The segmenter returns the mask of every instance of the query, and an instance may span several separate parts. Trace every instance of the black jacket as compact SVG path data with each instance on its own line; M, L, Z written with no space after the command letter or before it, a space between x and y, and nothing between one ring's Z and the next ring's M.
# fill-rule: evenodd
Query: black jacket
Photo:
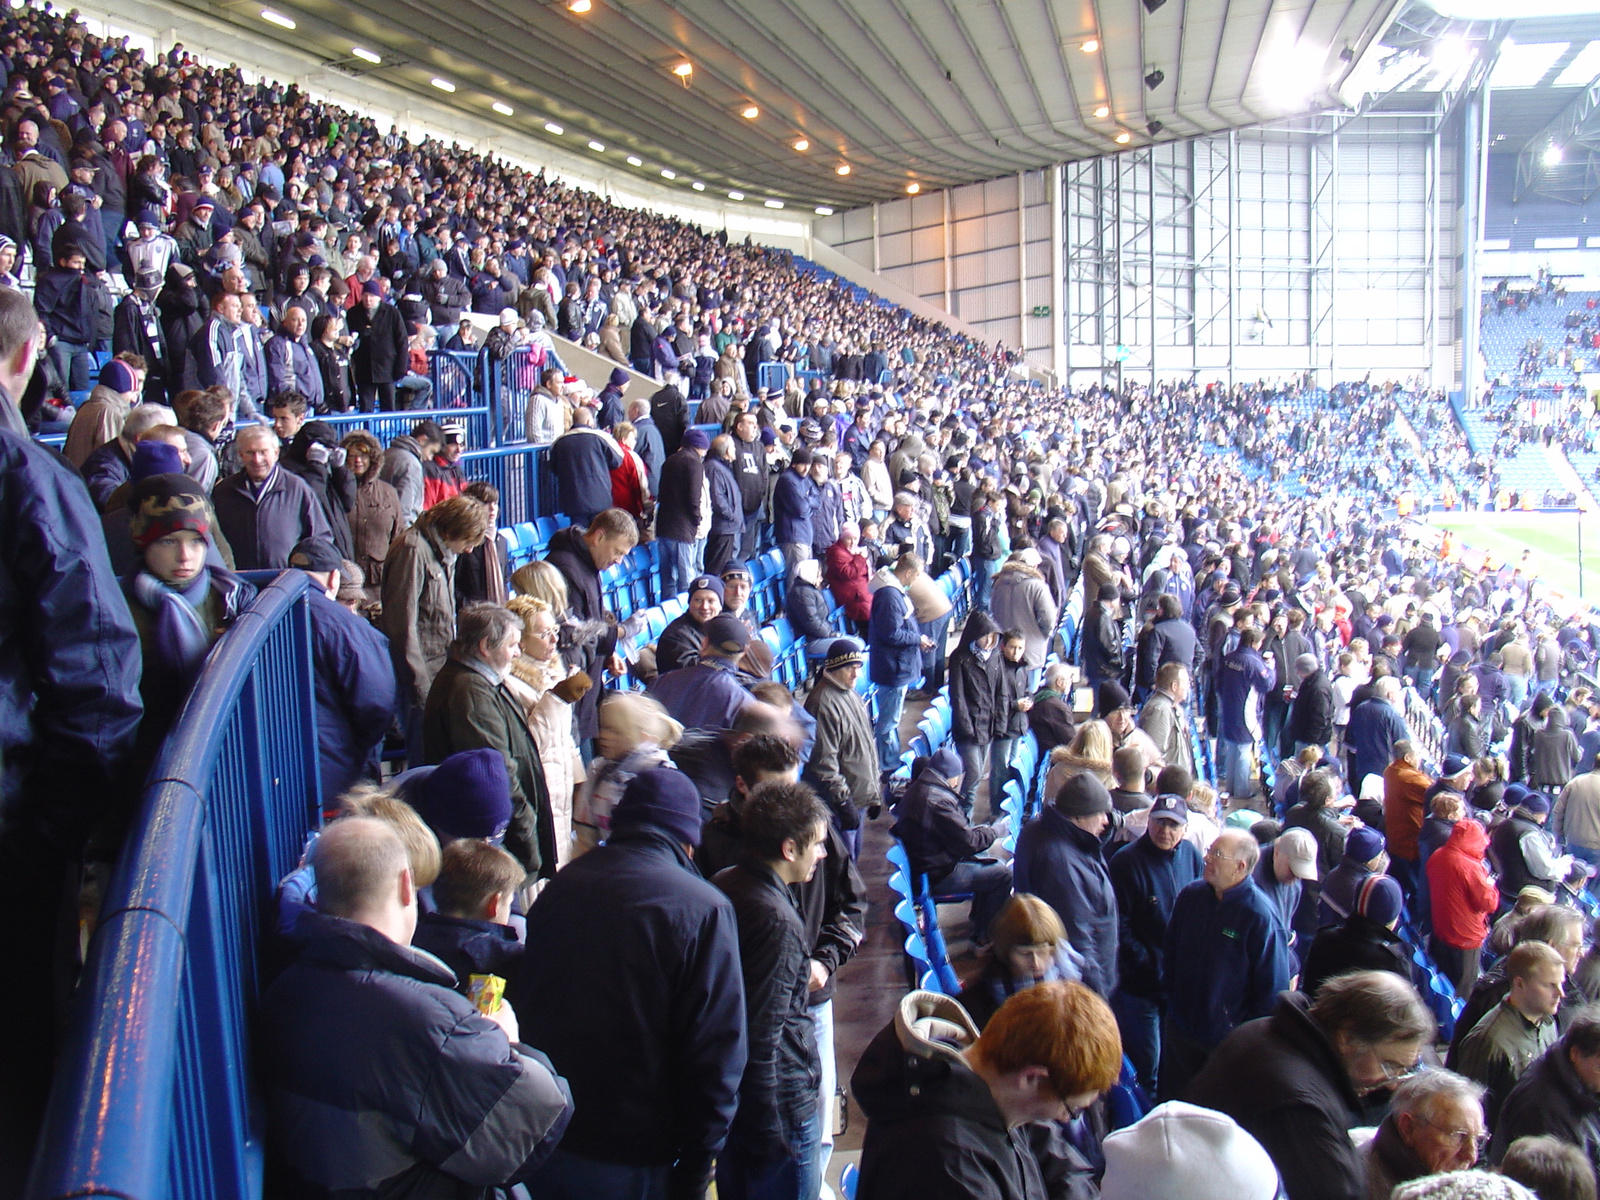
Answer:
M350 311L349 324L350 331L360 336L352 357L356 378L365 384L392 383L406 376L409 366L407 339L400 311L389 303L383 303L369 313L362 303Z
M651 415L661 436L664 451L668 456L678 451L683 436L690 422L687 404L677 387L668 386L661 389L651 397Z
M658 672L662 673L693 665L698 661L704 637L702 626L690 613L685 612L668 624L658 639L656 655Z
M1314 996L1323 982L1337 975L1354 971L1382 970L1399 976L1408 982L1412 981L1409 953L1402 939L1389 929L1358 912L1351 915L1340 925L1326 927L1318 932L1305 955L1300 980L1300 988L1305 994Z
M1288 1200L1349 1200L1364 1193L1364 1165L1347 1132L1361 1122L1359 1101L1340 1057L1326 1032L1308 1015L1309 999L1300 993L1283 993L1272 1016L1248 1022L1229 1035L1213 1053L1182 1099L1228 1114L1259 1141L1279 1168Z
M1091 606L1081 633L1081 667L1091 682L1120 676L1123 668L1123 643L1120 625L1110 612L1106 604L1096 601Z
M598 572L579 528L570 526L553 534L545 560L558 568L567 584L569 607L572 617L581 622L606 621L606 613L603 607ZM607 660L616 646L615 625L608 623L605 632L575 648L574 663L598 682L598 666ZM598 703L602 687L592 687L575 703L576 735L579 739L592 738L598 733Z
M1287 736L1294 741L1321 744L1325 745L1332 737L1335 706L1333 689L1325 671L1320 668L1311 675L1302 680L1292 704L1287 723Z
M1167 928L1178 893L1203 876L1202 856L1193 843L1184 839L1171 852L1158 849L1146 833L1118 851L1106 867L1117 901L1119 986L1132 995L1155 1001L1165 1000L1164 951Z
M1498 1163L1513 1140L1525 1136L1550 1135L1581 1149L1595 1169L1600 1170L1600 1098L1582 1083L1571 1064L1568 1039L1562 1038L1530 1067L1512 1089L1501 1107L1488 1157L1491 1162Z
M1158 668L1166 662L1180 662L1189 667L1192 673L1198 668L1198 640L1192 626L1180 617L1154 622L1138 647L1137 670L1137 684L1147 688L1153 687Z
M699 876L690 858L668 833L647 824L614 828L606 844L570 862L544 888L528 913L525 954L507 989L526 1042L547 1052L571 1086L575 1109L562 1149L597 1161L644 1166L676 1165L675 1174L686 1186L673 1194L690 1195L695 1178L703 1185L733 1118L747 1055L744 994L734 911L726 896Z
M829 602L821 589L797 577L788 584L785 606L785 614L795 634L812 642L825 642L839 636L830 621Z
M781 1158L801 1120L816 1108L820 1068L809 1016L808 994L810 941L792 892L765 863L747 860L718 873L713 883L729 897L736 916L746 1004L748 1054L731 1134L739 1139L741 1152Z
M692 449L684 448L670 453L661 469L657 502L657 537L682 542L694 542L701 514L701 501L704 484L704 464L699 453ZM666 432L663 428L662 433L666 440Z
M907 789L896 809L896 822L890 832L903 843L913 871L927 874L931 886L935 886L948 876L958 862L975 858L994 843L998 833L989 825L970 825L962 810L959 798L930 767L925 767Z
M998 644L990 648L986 659L979 658L972 644L988 634L1000 632L994 620L984 611L972 612L963 628L958 646L949 658L949 692L952 716L952 736L957 743L986 746L1000 734L1002 719L997 710L1002 655Z

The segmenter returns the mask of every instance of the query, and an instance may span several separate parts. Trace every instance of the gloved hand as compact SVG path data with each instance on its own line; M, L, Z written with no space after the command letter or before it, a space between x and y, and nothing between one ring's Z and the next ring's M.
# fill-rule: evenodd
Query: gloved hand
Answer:
M306 449L306 458L309 463L320 465L325 465L329 462L330 454L327 447L319 443L312 443Z
M328 449L328 457L329 461L332 466L342 468L346 465L347 453L346 449L341 446Z

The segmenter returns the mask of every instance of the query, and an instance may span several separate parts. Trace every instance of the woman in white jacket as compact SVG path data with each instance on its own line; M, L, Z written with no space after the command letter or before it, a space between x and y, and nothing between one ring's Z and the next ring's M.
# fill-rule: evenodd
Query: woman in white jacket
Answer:
M522 652L505 683L523 706L528 726L538 748L551 808L558 867L566 864L573 855L573 807L576 788L584 776L583 762L573 734L572 704L593 684L577 667L565 664L557 652L559 626L548 603L528 596L514 596L507 606L523 620Z

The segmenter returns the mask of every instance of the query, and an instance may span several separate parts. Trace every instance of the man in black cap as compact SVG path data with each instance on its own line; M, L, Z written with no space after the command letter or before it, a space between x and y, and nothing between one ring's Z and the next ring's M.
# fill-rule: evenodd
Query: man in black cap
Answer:
M1115 990L1118 979L1118 908L1099 840L1110 822L1113 803L1110 793L1094 775L1082 772L1067 777L1050 804L1020 832L1013 861L1017 891L1033 894L1050 903L1062 921L1070 944L1084 956L1083 982L1106 997Z
M744 622L728 616L718 616L705 624L698 661L693 665L663 673L651 686L651 692L673 718L689 729L727 729L732 727L739 713L754 700L736 679L737 662L752 638Z
M634 1195L696 1200L705 1194L714 1157L722 1147L734 1114L747 1056L745 1003L734 909L725 895L700 877L691 857L703 830L701 799L691 779L675 769L658 767L635 776L613 811L611 833L605 845L572 861L546 886L528 913L525 953L508 989L528 1045L543 1048L570 1085L576 1111L559 1148L528 1186L540 1200L587 1200Z
M856 687L867 656L860 641L845 636L832 641L804 708L816 721L813 747L804 774L829 806L853 858L859 855L861 834L859 810L879 802L879 768L875 737L868 709Z

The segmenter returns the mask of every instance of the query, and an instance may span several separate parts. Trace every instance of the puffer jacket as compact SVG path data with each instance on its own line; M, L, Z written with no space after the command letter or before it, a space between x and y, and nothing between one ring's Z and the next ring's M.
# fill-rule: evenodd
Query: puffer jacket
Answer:
M399 536L389 551L384 567L382 629L388 638L401 697L420 707L425 703L435 676L445 663L455 630L454 570L456 555L447 549L433 531L431 519L425 516Z
M825 580L836 602L844 607L846 616L850 621L865 622L871 618L872 597L868 585L871 572L866 556L851 551L843 543L837 542L828 548L825 557Z
M528 1178L558 1144L573 1114L571 1092L540 1051L508 1041L504 1033L455 990L456 978L442 963L355 922L310 912L295 927L300 959L275 980L262 998L257 1026L271 1123L293 1191L376 1200L489 1200L499 1187ZM428 1048L423 1056L393 1052L403 1046Z
M1433 936L1458 949L1473 949L1483 945L1489 934L1489 919L1499 905L1499 892L1490 880L1484 862L1488 839L1484 829L1476 820L1462 819L1455 824L1444 846L1429 857L1426 866Z
M986 657L980 657L973 644L985 636L1001 632L992 617L980 610L972 613L963 627L958 646L949 658L949 692L952 716L952 736L958 744L986 746L1001 734L1005 722L998 705L1002 653L998 644L990 647Z
M789 582L785 604L785 614L794 632L807 639L814 649L820 649L839 634L831 625L829 604L821 589L798 577Z

